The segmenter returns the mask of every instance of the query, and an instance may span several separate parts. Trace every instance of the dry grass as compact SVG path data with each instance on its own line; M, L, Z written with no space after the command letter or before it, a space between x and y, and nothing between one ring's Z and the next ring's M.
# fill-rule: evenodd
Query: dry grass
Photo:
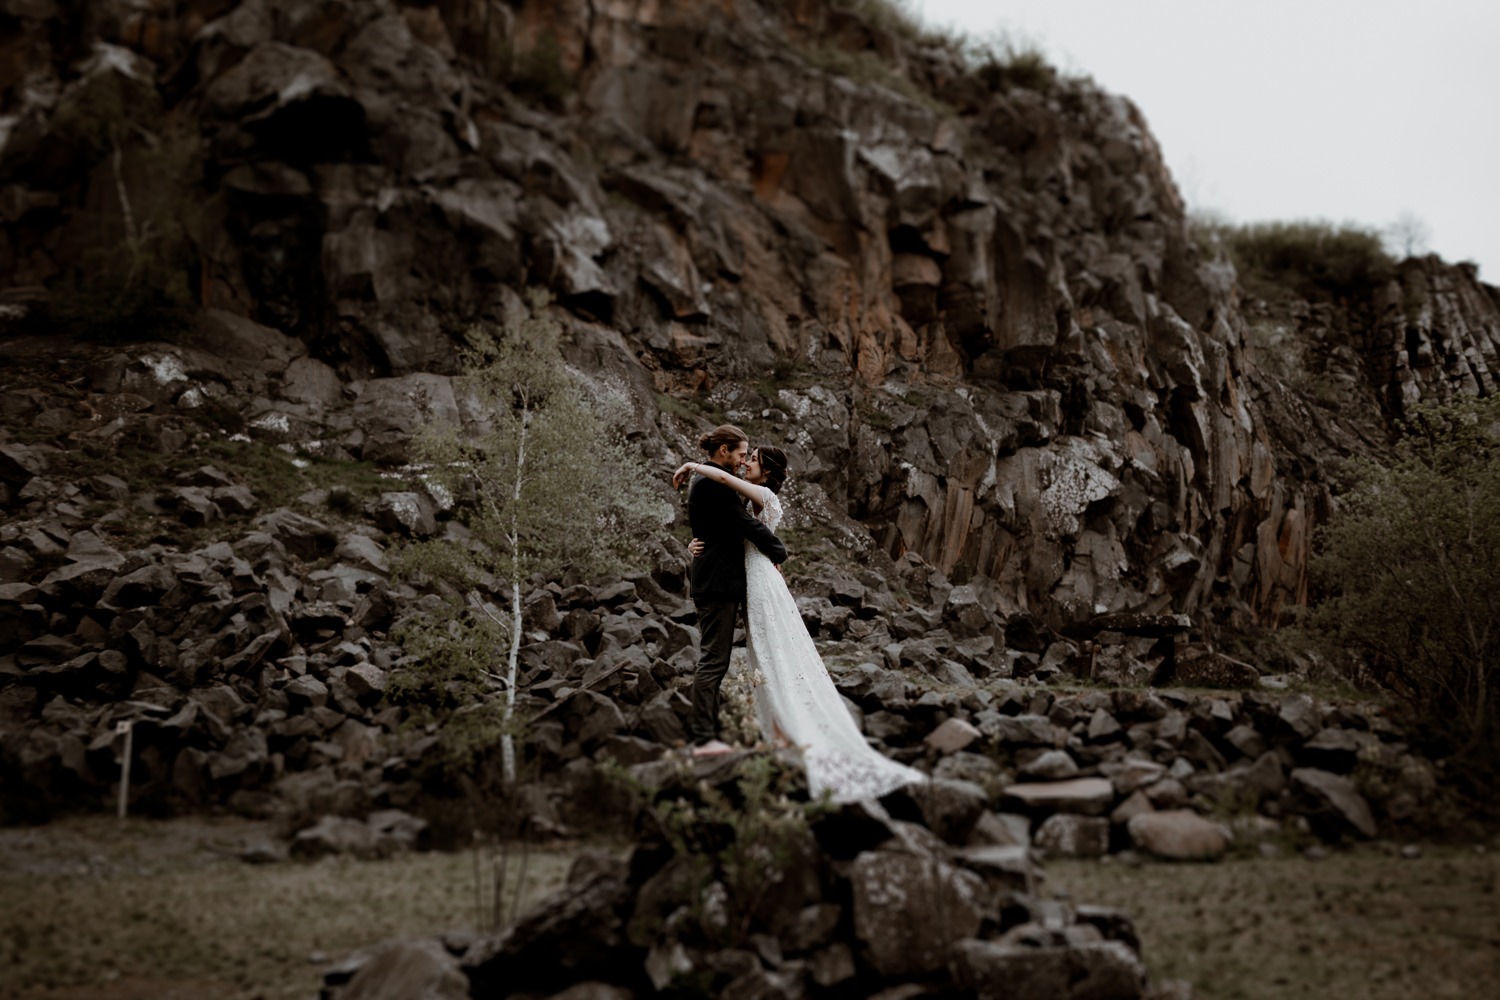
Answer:
M28 829L0 829L0 997L88 1000L180 997L206 1000L306 998L316 995L325 964L395 934L427 935L479 925L472 854L414 854L383 861L363 862L342 858L252 866L238 859L239 847L264 835L254 824L197 820L117 822L95 817ZM572 852L549 850L532 852L523 907L562 884Z
M327 962L396 934L428 935L478 926L472 854L417 854L374 863L337 859L252 866L237 858L243 845L265 838L265 828L242 821L183 820L154 822L95 818L0 830L0 997L28 1000L304 1000L315 995ZM1500 977L1500 869L1496 853L1456 847L1430 848L1421 858L1405 859L1371 847L1313 860L1294 855L1201 865L1048 862L1048 885L1080 902L1118 906L1134 916L1153 980L1188 979L1204 1000L1266 1000L1299 997L1377 999L1489 996ZM533 852L523 907L561 885L576 847Z
M1494 852L1479 853L1473 848L1429 848L1422 858L1407 859L1370 847L1313 860L1295 855L1192 865L1050 862L1047 884L1079 901L1120 907L1133 915L1153 980L1184 979L1206 1000L1281 1000L1298 997L1373 1000L1494 996L1500 981L1500 865Z

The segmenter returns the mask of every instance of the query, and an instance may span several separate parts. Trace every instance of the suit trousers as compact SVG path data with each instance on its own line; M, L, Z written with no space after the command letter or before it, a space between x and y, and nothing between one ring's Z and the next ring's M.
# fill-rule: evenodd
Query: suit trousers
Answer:
M730 664L734 633L742 600L696 601L700 634L700 656L691 689L692 709L687 728L690 741L698 745L719 737L720 689Z

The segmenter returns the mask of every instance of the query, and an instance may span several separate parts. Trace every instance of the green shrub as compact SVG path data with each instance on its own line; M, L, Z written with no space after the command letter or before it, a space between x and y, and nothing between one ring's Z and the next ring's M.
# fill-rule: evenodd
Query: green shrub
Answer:
M1394 696L1436 751L1453 755L1462 766L1456 773L1475 790L1493 785L1500 772L1500 575L1500 400L1492 398L1419 409L1410 414L1395 458L1388 466L1362 465L1339 513L1317 535L1317 550L1311 566L1322 599L1309 613L1307 625L1332 655L1340 655L1365 668Z
M1229 254L1247 290L1265 299L1280 299L1290 294L1305 299L1336 299L1367 296L1392 274L1393 263L1376 231L1352 225L1338 225L1321 221L1274 222L1240 225L1200 221L1197 231L1199 236L1218 243Z
M834 807L826 800L808 802L804 775L799 765L785 763L768 753L745 758L733 786L699 781L691 789L678 784L661 791L641 785L628 770L607 760L599 766L605 777L632 797L648 837L659 838L683 864L682 883L678 888L691 918L671 930L686 942L715 948L744 947L756 931L765 929L780 879L767 873L783 873L795 867L798 859L818 851L811 827ZM639 925L634 932L660 934L664 927Z
M52 123L56 135L73 149L75 167L81 172L92 171L92 183L107 183L119 218L111 221L71 274L51 287L51 316L58 324L84 338L109 342L155 339L177 340L186 329L188 315L197 302L193 277L199 258L194 232L208 209L201 195L201 148L196 136L185 130L163 130L160 101L152 87L116 73L101 72L62 101ZM146 183L131 183L144 176Z
M921 39L926 34L919 16L913 12L906 0L828 0L830 7L845 12L873 28L911 40Z
M975 73L991 92L1006 93L1016 89L1023 89L1044 92L1051 91L1058 81L1058 72L1049 62L1040 48L1032 43L1003 38L997 41L977 45L970 51L969 58Z
M524 97L552 110L560 110L573 88L573 81L563 65L561 49L555 37L545 33L530 50L517 55L512 65L510 83L513 90Z

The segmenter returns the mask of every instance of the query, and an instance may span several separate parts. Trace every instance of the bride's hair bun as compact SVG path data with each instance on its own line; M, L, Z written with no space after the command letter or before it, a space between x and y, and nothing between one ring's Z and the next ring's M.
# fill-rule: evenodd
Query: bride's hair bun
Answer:
M784 451L773 446L762 446L756 449L762 470L766 478L765 485L775 493L779 493L788 478L788 460Z

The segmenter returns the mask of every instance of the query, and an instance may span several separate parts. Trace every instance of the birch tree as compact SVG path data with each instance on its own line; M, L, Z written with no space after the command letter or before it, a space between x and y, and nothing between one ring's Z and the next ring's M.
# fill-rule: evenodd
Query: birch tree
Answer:
M555 579L571 569L586 577L621 573L643 556L642 538L661 529L672 513L653 485L662 481L625 444L620 430L629 402L622 392L612 392L564 364L559 345L560 328L542 296L533 296L531 316L512 330L469 329L465 373L456 386L467 424L434 426L418 441L418 452L436 486L454 496L455 512L470 536L465 542L439 541L412 546L407 562L454 589L429 629L408 631L407 649L423 661L415 669L441 681L439 696L470 703L451 706L456 717L491 710L498 699L498 732L505 782L516 781L516 710L525 590L534 574Z

